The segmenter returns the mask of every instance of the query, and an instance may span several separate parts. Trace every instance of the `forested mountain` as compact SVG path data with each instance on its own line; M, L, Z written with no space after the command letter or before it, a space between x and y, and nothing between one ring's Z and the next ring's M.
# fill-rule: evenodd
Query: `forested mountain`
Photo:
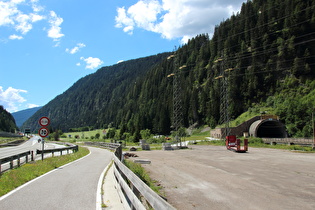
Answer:
M22 126L23 123L29 118L37 111L42 107L33 107L35 108L31 108L23 110L16 112L11 113L15 120L16 124L18 127Z
M171 53L165 53L138 59L127 61L111 66L101 68L96 72L78 80L75 84L62 94L58 96L33 115L30 119L25 122L23 126L29 126L33 129L38 128L38 119L42 116L47 116L51 118L51 126L58 129L67 130L74 128L85 126L92 126L96 128L106 127L110 123L116 124L117 115L119 111L124 109L129 104L136 105L135 102L138 97L134 96L134 102L128 100L128 94L143 81L148 71L167 57Z
M173 107L173 77L166 77L172 73L176 73L181 89L181 99L183 110L183 126L187 127L193 123L204 124L214 127L221 122L220 116L220 103L223 80L227 82L227 97L229 105L229 114L232 119L251 108L259 106L271 107L286 125L290 134L297 136L310 136L312 132L311 118L315 101L315 55L315 2L311 0L253 0L243 4L240 13L234 15L217 26L211 39L206 35L200 35L192 39L186 44L173 52L174 56L171 60L165 59L171 54L167 53L125 62L109 67L103 67L96 72L81 79L65 92L54 99L28 120L27 124L35 128L40 117L45 115L52 119L51 123L52 127L67 130L71 128L86 126L93 126L100 129L110 124L121 129L121 133L127 132L137 138L140 130L149 129L154 133L168 134L171 130ZM183 64L187 67L177 71Z
M15 133L15 131L17 128L15 121L13 117L10 113L6 111L2 105L0 105L0 131Z

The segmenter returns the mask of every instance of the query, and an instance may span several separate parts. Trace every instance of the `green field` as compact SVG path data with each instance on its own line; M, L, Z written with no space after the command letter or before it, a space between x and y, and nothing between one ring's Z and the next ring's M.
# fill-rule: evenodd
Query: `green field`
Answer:
M103 137L104 135L103 133L104 129L97 129L95 130L88 131L76 132L69 132L65 133L59 138L63 141L72 141L70 140L75 141L73 140L80 141L89 141L93 140L96 141L95 136L98 132L100 135L99 141L104 141ZM75 136L79 136L79 138L75 138ZM109 141L108 138L107 141ZM92 139L93 138L95 139Z

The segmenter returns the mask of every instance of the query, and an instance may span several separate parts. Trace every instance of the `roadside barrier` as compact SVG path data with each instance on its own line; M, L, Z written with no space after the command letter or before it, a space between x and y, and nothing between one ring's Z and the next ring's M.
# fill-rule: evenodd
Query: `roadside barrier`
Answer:
M66 150L67 152L67 154L69 154L69 150L73 150L71 151L76 152L78 151L78 145L73 145L71 146L59 148L50 149L40 150L37 149L36 152L36 154L51 153L52 153L53 158L54 157L54 153L56 152L60 152L60 155L62 155L62 152Z
M20 167L21 165L21 159L24 158L25 158L25 163L27 163L29 162L29 155L31 160L30 161L34 161L34 152L32 151L25 151L25 152L2 158L1 160L0 158L0 175L3 171L1 166L4 164L9 162L10 164L10 165L9 169L13 169L15 167ZM52 153L52 155L53 157L55 152L60 152L60 155L62 155L63 151L67 151L67 154L69 154L69 150L71 150L74 152L78 151L78 145L75 145L71 144L70 146L59 148L52 149L38 150L37 148L36 152L36 156L38 154Z
M273 145L278 144L282 144L295 145L293 144L300 145L313 145L314 143L314 139L310 138L306 139L308 138L262 138L262 139L264 143Z
M29 155L31 155L31 161L35 160L34 159L33 151L28 151L18 154L7 157L0 159L0 175L2 172L1 165L6 163L10 162L10 169L13 169L14 167L14 162L16 159L16 166L19 167L20 167L21 163L21 158L25 157L25 162L27 163L29 160Z
M161 197L156 193L149 187L137 176L127 167L114 155L114 174L116 182L116 187L124 205L129 207L131 209L143 210L152 208L158 210L166 210L176 209L168 203Z
M167 210L174 210L175 208L168 203L160 196L156 193L149 187L136 175L127 167L123 164L123 160L122 145L115 143L93 142L85 142L85 145L96 146L103 147L114 151L114 169L115 185L121 200L124 205L126 209L144 210L146 209Z
M108 150L114 151L115 155L116 156L120 158L121 160L122 156L122 145L117 143L113 143L99 142L84 142L85 145L90 146L97 146L103 148L110 149Z

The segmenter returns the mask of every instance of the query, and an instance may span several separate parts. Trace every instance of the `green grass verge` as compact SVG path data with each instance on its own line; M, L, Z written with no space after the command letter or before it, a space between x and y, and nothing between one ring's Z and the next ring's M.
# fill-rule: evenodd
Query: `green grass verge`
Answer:
M147 185L155 192L160 195L161 195L161 191L162 187L155 184L158 182L150 178L150 176L146 170L140 165L142 164L131 162L133 161L128 160L124 160L124 164L135 174Z
M0 196L1 196L22 185L27 182L48 172L54 169L71 162L80 158L88 154L89 154L89 150L83 147L79 147L79 151L68 155L58 156L50 158L44 159L42 162L41 160L25 164L18 168L11 170L7 171L0 175Z

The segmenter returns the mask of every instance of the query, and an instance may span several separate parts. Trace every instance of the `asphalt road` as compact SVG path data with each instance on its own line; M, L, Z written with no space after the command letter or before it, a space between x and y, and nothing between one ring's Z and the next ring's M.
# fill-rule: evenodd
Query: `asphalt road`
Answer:
M98 181L102 172L110 162L112 158L112 153L104 149L89 147L91 152L88 156L70 164L59 168L24 186L7 197L0 197L0 209L11 210L57 210L73 210L88 210L96 208L96 196Z
M0 148L0 159L3 158L18 154L32 150L36 153L36 149L41 149L41 143L38 142L39 138L40 140L41 138L37 136L34 136L29 140L22 144L17 146L12 146L8 147Z
M133 152L140 156L134 159L146 159L151 160L151 164L143 165L150 172L150 176L161 184L169 203L179 210L199 209L236 210L277 210L281 209L290 210L315 210L315 153L299 153L282 150L257 148L249 148L249 153L236 153L228 150L224 147L218 146L202 146L194 145L186 150L164 151L147 151Z

